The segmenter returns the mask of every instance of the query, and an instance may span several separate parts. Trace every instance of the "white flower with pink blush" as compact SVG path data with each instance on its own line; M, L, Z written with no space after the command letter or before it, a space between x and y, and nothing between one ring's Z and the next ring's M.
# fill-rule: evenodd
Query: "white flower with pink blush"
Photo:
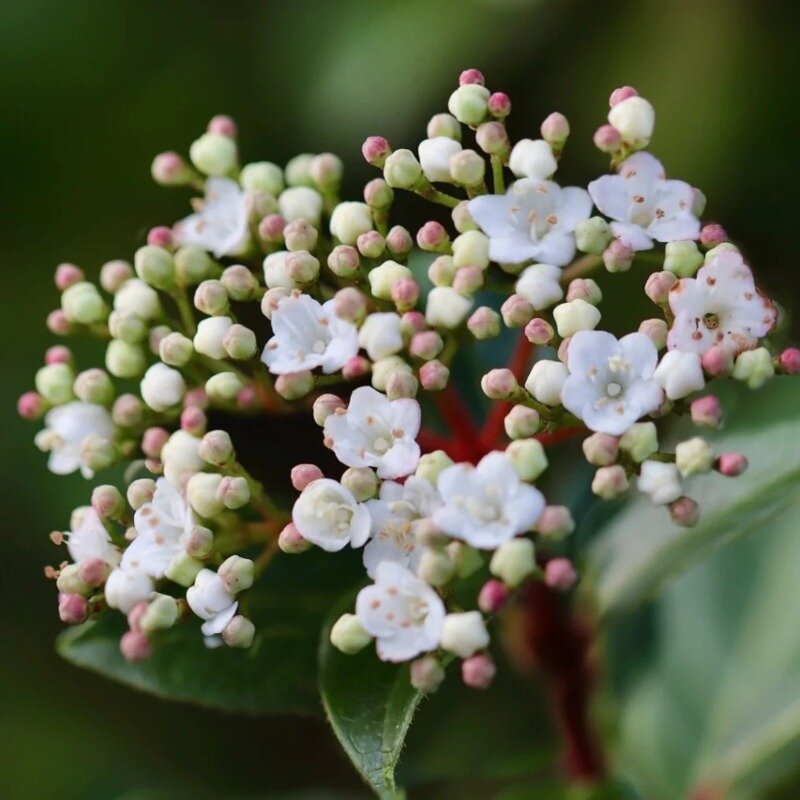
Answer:
M93 508L84 508L81 512L76 529L67 533L67 548L71 558L77 564L98 559L113 567L118 566L120 559L120 553L118 549L112 542L109 534L99 517Z
M712 254L694 278L681 278L669 292L669 305L675 317L666 342L669 349L703 354L712 346L717 346L732 357L756 347L759 339L767 334L775 324L777 313L774 304L756 288L751 270L743 261L741 254L734 250L721 250Z
M620 164L617 175L604 175L589 184L588 189L592 199L599 210L612 220L611 229L615 236L635 251L653 248L653 240L663 243L682 240L693 240L699 237L700 223L693 211L695 196L694 189L687 182L666 179L663 167L657 159L647 152L638 152Z
M186 591L186 600L192 611L204 621L201 627L202 634L208 637L221 633L233 617L238 607L238 603L235 598L228 590L218 574L210 569L202 569L198 574L193 585Z
M45 417L46 430L50 434L48 438L48 448L50 452L48 467L51 472L59 475L70 474L79 469L86 479L94 477L94 471L86 465L81 450L82 443L90 436L98 436L106 440L113 440L115 428L108 410L101 405L79 401L73 401L51 409Z

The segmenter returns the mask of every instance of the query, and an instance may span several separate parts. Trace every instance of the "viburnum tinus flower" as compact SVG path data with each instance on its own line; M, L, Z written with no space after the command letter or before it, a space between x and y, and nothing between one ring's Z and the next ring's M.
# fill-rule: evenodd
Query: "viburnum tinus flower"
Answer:
M108 532L93 508L84 508L78 516L80 521L73 531L66 533L68 553L76 565L97 559L112 567L118 566L120 559L120 551L112 542Z
M588 189L592 200L600 211L613 220L611 228L615 236L635 251L653 248L653 241L664 242L698 239L701 224L693 212L694 190L689 184L678 180L668 180L660 162L649 153L639 151L620 164L617 175L604 175L589 184Z
M87 465L85 456L80 449L89 436L95 436L105 440L112 440L115 428L110 415L105 408L97 404L74 401L53 408L45 415L46 446L50 453L47 466L53 473L61 475L70 473L80 470L85 478L92 478L95 472Z
M359 547L365 543L370 533L370 515L366 505L357 502L351 492L339 483L331 479L321 478L307 485L294 505L292 516L294 524L304 539L329 552L339 551L349 543L352 547Z
M226 626L234 616L238 606L238 602L225 585L217 572L209 569L203 569L198 574L193 585L186 591L186 600L193 612L204 621L201 627L202 633L206 636L211 636L222 633Z

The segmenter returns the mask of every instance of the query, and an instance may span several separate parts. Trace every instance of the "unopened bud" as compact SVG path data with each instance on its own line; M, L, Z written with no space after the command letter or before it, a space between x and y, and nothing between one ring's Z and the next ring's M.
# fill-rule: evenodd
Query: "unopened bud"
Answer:
M428 268L428 277L435 286L451 286L455 276L456 268L451 256L440 256L431 263Z
M197 309L210 316L221 316L227 314L229 310L229 296L222 282L215 279L203 280L197 287L194 296L194 304Z
M258 281L253 273L244 265L238 264L227 267L223 272L219 280L225 289L229 297L236 301L247 301L255 298L257 294L259 285Z
M427 481L435 486L437 482L439 474L448 467L454 465L452 460L443 450L438 450L430 453L426 453L421 456L416 470L415 475Z
M671 519L677 525L684 527L692 527L696 525L699 519L699 507L696 501L685 495L670 503L668 507Z
M707 395L692 401L690 408L691 416L694 424L702 427L713 428L717 428L721 424L722 418L722 407L718 398L713 395Z
M653 343L657 350L663 349L666 344L668 333L668 327L665 321L661 319L653 318L651 319L643 320L639 327L638 331L648 337Z
M244 590L248 589L253 584L254 576L254 563L249 559L243 558L237 555L232 555L222 563L218 569L218 574L226 589L231 595L235 595Z
M571 561L566 558L555 558L548 561L545 566L544 575L544 580L547 586L558 591L568 591L576 582L578 575Z
M503 368L491 370L482 377L481 382L481 387L484 393L489 399L496 400L503 400L508 399L518 390L519 386L515 376L509 369Z
M550 343L555 336L555 332L551 324L542 318L534 318L527 323L524 330L525 336L529 342L539 345L545 345Z
M748 464L748 460L742 453L730 452L721 454L716 462L716 468L719 473L727 477L737 477L743 473L747 468Z
M226 465L235 459L235 451L229 434L223 430L213 430L204 435L199 444L198 449L198 454L207 462L215 466L221 467Z
M621 272L630 269L633 262L634 253L631 247L623 242L619 239L613 239L602 255L604 264L607 270L612 273Z
M91 504L93 508L100 517L115 520L119 519L126 512L126 505L125 500L117 488L112 485L101 485L94 488L91 498Z
M467 687L475 689L486 689L491 685L496 673L496 667L493 660L488 654L480 653L462 661L461 666L461 673L463 682Z
M131 663L134 663L146 660L150 657L152 651L150 643L145 634L137 630L130 630L122 635L120 642L120 649L125 660Z
M544 538L557 541L563 539L575 530L575 523L571 513L568 507L561 505L548 505L543 510L535 525L535 530Z
M368 301L364 294L354 287L345 287L337 292L334 296L334 311L338 317L349 320L353 322L360 322L366 315L368 305Z
M483 340L493 338L499 335L501 330L501 317L495 310L487 306L482 306L474 311L467 321L467 327L477 340Z
M226 508L233 510L243 507L250 501L251 497L250 487L247 481L244 477L236 476L224 476L217 489L217 496L222 502Z
M445 677L445 673L443 668L437 658L431 655L427 655L413 661L410 666L410 680L411 684L416 690L426 694L434 693L438 689Z
M555 152L561 151L570 133L570 127L567 118L562 114L558 112L553 112L543 121L540 128L540 132L543 139L550 144Z
M443 363L436 359L432 359L421 366L419 370L419 376L420 382L424 389L431 391L438 391L445 388L449 380L450 371Z
M422 167L413 152L407 149L402 149L393 152L387 157L383 165L383 172L386 183L392 188L411 189L422 177Z
M214 473L196 472L189 479L186 486L187 498L193 509L202 517L211 518L219 514L225 506L218 494L218 490L222 481L222 476Z
M602 217L596 216L576 223L575 230L576 247L581 251L588 254L601 255L611 242L613 238L609 223Z
M645 285L645 292L650 300L657 305L664 306L668 301L669 292L677 282L677 278L675 274L667 271L652 273L648 278Z
M81 623L86 619L88 612L88 605L86 599L82 596L78 594L70 594L61 592L58 598L58 611L61 621L70 625L76 625Z
M482 85L475 83L462 85L452 93L448 101L448 110L458 121L465 125L476 126L484 120L488 110L488 101L491 93Z
M146 634L172 627L178 619L180 613L177 601L173 597L162 594L155 594L149 603L146 610L142 615L139 621L139 629Z
M155 182L164 186L179 186L187 184L195 177L195 173L179 154L170 151L159 154L154 159L151 166L151 174Z
M412 309L416 304L420 295L420 288L416 281L412 278L401 278L392 284L390 291L391 298L399 311L406 311Z
M391 255L397 258L403 258L409 253L413 246L413 240L409 231L401 226L394 226L388 233L386 237L386 245L388 250Z
M142 478L133 481L128 487L127 492L127 498L128 502L133 509L137 510L152 500L155 490L155 483L152 479L146 478Z
M436 357L442 351L444 344L441 335L435 331L422 331L413 335L409 344L409 352L412 356L426 360L430 360Z
M186 539L183 543L184 548L188 555L194 558L199 559L207 558L213 550L214 540L213 532L210 529L200 525L193 525Z
M618 152L622 146L622 137L619 131L611 124L604 124L597 129L593 136L593 141L596 147L602 152L610 154Z
M723 227L716 223L711 223L704 226L700 232L700 244L707 249L711 249L727 241L727 234Z
M309 484L314 481L324 477L322 470L317 466L313 464L299 464L291 469L291 481L293 486L296 490L301 491Z
M157 289L167 291L175 287L176 273L176 268L171 254L164 248L151 245L147 245L137 250L134 257L134 267L139 278L149 285Z
M599 468L594 476L591 487L594 494L606 500L613 500L623 495L629 489L629 483L624 468L619 465L612 465Z
M528 537L518 537L509 540L500 545L494 553L490 561L489 568L492 575L501 579L508 587L515 588L536 571L535 551L533 542Z
M532 319L534 315L534 309L529 300L520 294L512 294L503 303L501 309L503 320L506 326L512 328L517 328L526 326Z
M694 241L673 241L666 244L665 249L664 270L671 272L680 278L693 276L703 264L704 258Z
M57 289L62 292L72 285L84 280L84 273L78 266L68 263L63 263L58 265L55 271L54 281Z
M221 372L212 376L206 381L205 390L208 397L211 401L225 403L234 401L243 387L242 381L236 373L230 372Z
M762 346L753 350L743 352L736 359L732 373L733 378L744 382L752 389L757 389L764 385L768 380L774 376L775 371L769 351Z
M469 187L478 186L483 182L486 169L486 162L479 154L472 150L465 149L452 155L449 160L450 173L454 182L460 185Z
M629 455L633 461L640 463L647 459L658 450L658 439L656 426L652 421L633 424L619 439L619 447Z
M319 396L314 400L312 411L314 420L317 425L322 427L328 417L339 409L346 410L346 403L339 397L333 394L327 393Z
M794 375L800 373L800 349L791 347L784 350L780 355L778 361L780 370L785 374Z
M285 399L290 400L295 400L306 396L314 388L314 376L309 370L289 374L279 375L275 382L275 389L278 394Z
M237 167L238 156L236 144L232 138L219 133L207 132L198 139L194 141L190 147L190 158L193 164L202 172L210 176L219 177L227 175Z
M386 160L392 151L388 141L384 138L379 136L369 136L362 145L362 154L364 158L370 165L378 167L383 167Z
M250 647L254 641L255 633L255 627L252 621L241 615L235 615L225 627L222 632L222 638L226 645L230 647L245 649Z
M484 583L479 593L477 602L479 607L485 614L492 615L497 614L505 605L509 598L509 591L507 586L501 581L495 579L491 579Z
M289 554L298 554L306 551L312 547L311 543L307 541L297 529L293 523L289 523L282 530L278 538L278 545L282 552Z

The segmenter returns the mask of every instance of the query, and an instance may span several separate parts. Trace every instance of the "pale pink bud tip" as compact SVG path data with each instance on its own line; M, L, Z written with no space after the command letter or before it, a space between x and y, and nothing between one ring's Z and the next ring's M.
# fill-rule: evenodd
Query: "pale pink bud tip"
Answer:
M376 136L369 136L362 145L362 155L367 162L373 166L381 167L391 152L391 148L389 142L384 137Z
M697 399L692 402L690 408L691 416L694 423L699 426L715 428L720 425L722 418L722 408L719 400L716 396L708 395Z
M723 475L727 477L736 477L742 474L748 468L748 459L741 453L730 452L721 454L717 460L716 469Z
M669 505L669 511L672 521L677 525L684 527L692 527L697 524L699 517L699 508L697 502L688 497L684 496L679 498Z
M411 309L417 302L420 295L420 290L416 281L412 278L402 278L395 281L390 288L391 297L394 303L401 309Z
M160 457L161 451L169 438L170 434L166 429L158 427L152 427L145 430L142 439L141 448L143 453L150 458L157 459Z
M552 339L554 335L554 331L551 325L545 320L541 318L533 318L526 326L524 332L527 339L533 344L542 345L548 344Z
M359 356L354 356L346 362L342 369L343 378L347 380L355 380L368 374L370 370L370 363L365 357Z
M485 81L482 72L474 68L470 68L461 72L459 79L459 85L464 86L462 85L475 84L484 85Z
M490 113L497 118L503 118L509 115L511 111L511 101L508 95L502 92L496 92L491 94L487 102L487 106Z
M780 354L779 361L780 368L784 373L793 375L800 373L800 349L796 348L788 348Z
M613 108L615 106L628 98L638 96L639 94L635 88L630 86L623 86L614 90L611 94L609 100L609 106Z
M491 685L496 673L496 667L490 656L483 654L478 654L464 660L461 665L462 680L467 687L477 689L486 689Z
M131 630L136 631L140 630L140 623L147 610L149 605L147 601L140 601L134 605L134 606L128 614L127 619L128 624Z
M553 112L543 121L540 129L543 139L552 145L557 146L563 145L570 132L570 128L567 118L559 112Z
M151 656L151 649L149 641L143 633L134 630L130 630L123 635L120 641L120 649L124 658L129 662L136 662L145 660Z
M169 151L160 154L155 157L152 166L152 173L153 177L158 183L165 184L169 184L177 181L185 168L185 163L180 155L173 151Z
M267 242L279 242L283 240L283 232L286 226L286 221L280 214L271 214L263 218L258 225L258 233L261 239Z
M604 124L597 129L593 137L593 141L596 147L603 152L608 153L613 153L620 149L622 140L620 132L611 124Z
M413 336L426 330L427 326L425 315L419 311L406 311L401 318L401 331L406 335ZM417 289L418 292L418 287L416 283Z
M109 566L106 562L99 558L91 558L81 562L79 568L79 576L81 580L89 586L96 587L102 584L108 576L109 572Z
M66 346L56 345L47 349L44 360L46 365L57 364L68 364L72 359L72 353Z
M28 391L19 397L17 404L17 412L22 418L30 420L35 420L41 417L45 409L45 401L36 391Z
M239 410L250 410L255 408L259 405L258 391L252 386L244 386L238 393L236 397L236 405Z
M712 345L703 355L701 358L703 368L709 375L718 376L728 374L731 370L733 366L733 358L724 350L716 345Z
M70 286L83 280L85 275L82 270L74 264L66 263L59 264L55 271L55 285L62 292Z
M434 251L442 247L448 240L448 235L443 225L435 221L429 221L420 228L417 234L417 243L421 249L428 251Z
M571 561L566 558L554 558L547 562L544 572L544 581L549 587L559 591L567 591L577 582L578 575Z
M210 121L207 127L208 132L225 136L236 139L237 135L237 127L233 119L226 115L215 115Z
M195 407L203 409L207 407L208 403L208 399L205 390L201 388L196 388L188 391L184 397L183 404L184 408Z
M281 531L278 538L278 545L282 552L289 554L297 554L306 551L312 546L302 535L293 523L289 523Z
M705 248L710 249L719 245L727 241L728 237L726 232L722 226L716 223L711 223L706 225L701 229L700 236L700 242Z
M46 324L49 331L54 334L59 335L68 335L71 331L71 326L63 310L57 309L48 314Z
M152 245L164 248L168 248L172 246L175 240L172 229L166 226L158 226L153 228L148 232L147 239L148 245Z
M478 596L478 606L485 614L496 614L504 607L508 600L509 596L509 591L506 585L501 581L494 579L489 579L482 587Z
M507 399L514 391L518 386L516 378L512 372L506 368L498 368L490 371L484 375L481 381L481 388L488 398L496 400Z
M430 391L437 391L445 388L449 379L449 369L439 361L435 359L424 363L419 370L419 376L420 382L423 388Z
M323 472L319 467L313 464L307 463L305 464L299 464L293 467L291 471L291 481L294 488L299 491L303 491L310 483L323 477Z
M72 625L79 624L85 620L87 615L87 600L78 594L60 594L58 600L58 610L59 616L62 622Z
M181 414L180 421L181 428L185 431L193 435L201 435L205 432L207 424L207 416L201 408L195 406L191 406L184 409Z

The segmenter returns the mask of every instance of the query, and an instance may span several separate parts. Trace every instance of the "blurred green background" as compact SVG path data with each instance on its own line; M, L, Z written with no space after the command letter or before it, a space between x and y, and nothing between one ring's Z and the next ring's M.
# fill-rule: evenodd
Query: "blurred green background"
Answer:
M157 789L163 797L280 796L282 790L325 787L346 797L360 796L359 784L323 727L312 719L247 720L156 701L79 671L56 658L51 644L58 629L54 587L42 578L42 567L55 557L45 534L66 524L71 507L88 499L88 486L78 478L54 480L31 442L36 427L15 419L15 397L30 387L44 348L53 342L42 322L57 300L51 272L60 260L77 262L91 277L108 258L130 257L150 226L175 220L186 211L186 195L156 187L148 176L152 155L167 148L185 151L213 114L223 112L236 117L244 159L284 161L296 152L332 150L347 164L346 195L354 198L372 173L360 159L360 143L368 134L383 133L397 146L411 146L423 136L426 119L443 108L462 68L482 68L490 88L509 92L515 105L510 126L513 136L536 136L539 123L553 109L566 113L574 130L560 174L563 183L585 182L605 169L605 159L591 147L591 133L605 118L609 91L620 84L635 84L657 107L658 123L652 148L672 174L703 188L709 199L706 217L720 220L750 258L765 285L788 309L797 304L800 277L792 247L800 214L796 141L800 114L796 94L800 68L798 3L715 0L589 2L585 0L294 0L287 2L188 0L28 0L0 5L0 35L3 178L3 255L8 307L3 314L3 433L10 452L2 464L3 534L0 540L3 646L0 661L0 795L5 798L105 800Z

